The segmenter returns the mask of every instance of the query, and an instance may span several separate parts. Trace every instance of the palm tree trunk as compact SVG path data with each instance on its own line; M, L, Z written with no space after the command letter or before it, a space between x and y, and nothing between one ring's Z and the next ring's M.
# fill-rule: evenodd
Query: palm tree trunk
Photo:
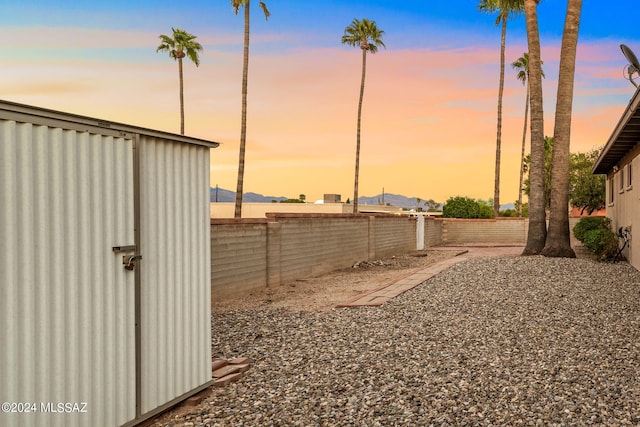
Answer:
M242 206L244 169L245 163L246 139L247 103L248 64L249 62L250 6L250 1L247 0L244 6L244 45L243 68L242 91L242 107L241 130L238 171L236 194L235 205L234 218L241 218Z
M497 134L496 145L495 168L494 193L494 217L499 217L500 201L500 175L501 153L502 114L502 104L504 87L505 59L506 30L507 22L507 12L503 12L502 21L501 43L500 58L500 75L498 100L497 123Z
M546 233L545 199L544 178L544 133L543 104L540 44L537 13L537 0L525 0L524 4L529 54L529 74L531 121L531 163L529 172L530 180L529 211L529 224L527 242L522 255L535 255L540 254L545 245Z
M184 104L183 81L183 65L182 58L178 57L179 72L180 94L180 106L181 128L181 134L184 135Z
M357 123L357 136L356 153L355 168L354 191L354 200L353 213L358 213L358 196L359 174L360 147L361 129L361 116L362 110L364 89L365 85L366 63L366 49L362 49L362 71L360 92L359 99Z
M576 55L582 0L569 0L563 35L559 70L558 91L555 117L554 138L554 145L552 155L551 205L548 234L546 240L546 244L542 252L543 256L558 257L569 257L574 258L575 254L570 245L570 233L568 215L568 209L570 138Z
M529 82L527 78L526 100L524 122L523 134L521 150L521 157L519 179L519 188L518 205L517 209L518 217L522 217L522 201L523 187L524 167L524 163L526 140L527 129L528 119L528 114L530 97Z

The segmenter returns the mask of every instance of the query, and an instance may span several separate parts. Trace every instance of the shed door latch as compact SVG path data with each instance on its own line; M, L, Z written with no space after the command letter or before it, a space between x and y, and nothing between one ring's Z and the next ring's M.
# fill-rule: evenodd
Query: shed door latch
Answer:
M133 270L135 267L137 261L142 259L142 255L137 254L135 255L129 255L123 256L123 264L125 269L128 270Z
M135 268L136 262L142 259L141 255L135 253L137 249L136 245L127 245L123 246L116 246L112 247L113 253L121 253L123 252L134 253L130 255L123 255L123 265L126 270L132 270Z
M126 245L124 246L116 246L112 247L113 252L117 253L120 252L135 252L137 248L136 245Z

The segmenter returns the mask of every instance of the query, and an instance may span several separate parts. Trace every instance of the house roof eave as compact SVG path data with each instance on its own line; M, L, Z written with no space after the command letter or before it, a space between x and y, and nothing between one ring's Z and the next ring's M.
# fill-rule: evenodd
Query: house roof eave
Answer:
M640 142L640 88L638 88L634 94L607 142L594 165L592 172L595 174L606 174L632 149Z

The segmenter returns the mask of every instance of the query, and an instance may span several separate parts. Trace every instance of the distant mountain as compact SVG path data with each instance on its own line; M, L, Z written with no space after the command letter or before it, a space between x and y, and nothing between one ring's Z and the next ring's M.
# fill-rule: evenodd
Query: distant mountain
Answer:
M394 206L411 209L417 206L417 199L395 194L380 194L380 195L369 197L359 197L359 204L373 205L388 204ZM266 196L251 192L246 192L243 197L243 202L256 203L270 203L274 200L278 202L289 199L287 197L279 196ZM210 188L210 198L211 202L235 202L235 192L221 188ZM420 207L425 207L425 201L421 199Z
M424 208L428 208L427 202L437 203L439 209L442 205L429 199L426 200L421 198L419 205L416 197L408 197L401 195L387 193L370 197L365 196L358 199L359 204L376 205L390 205L409 209L419 207Z
M436 202L431 199L426 200L421 198L419 205L416 197L408 197L401 195L387 193L369 197L359 197L359 204L374 205L380 205L380 204L400 207L410 209L420 207L427 210L432 203L436 205L437 209L441 210L443 205L444 204ZM513 203L499 205L501 210L514 209L515 207Z
M429 199L425 200L421 198L419 206L416 197L408 197L400 195L389 193L369 197L367 196L359 197L359 204L374 205L389 205L409 209L420 207L424 209L428 209L427 202L437 203L437 208L442 210L442 204ZM246 192L243 197L243 202L256 203L272 203L273 199L278 202L289 199L283 196L265 196L261 194L250 192ZM217 197L217 202L235 202L235 192L221 188L210 188L211 202L215 202ZM502 204L500 210L514 209L514 203Z
M219 202L235 202L235 192L221 188L210 188L210 198L211 202L216 202L216 199ZM279 202L283 200L287 200L287 197L277 196L279 197L269 196L263 196L263 195L251 192L248 192L243 194L243 202L254 203L270 203L274 200Z
M235 202L235 192L221 188L210 188L210 202Z
M248 192L243 194L243 201L247 202L256 203L270 203L274 200L278 202L289 199L287 197L279 196L278 197L274 196L263 196L263 195L251 192ZM235 198L235 192L234 195Z

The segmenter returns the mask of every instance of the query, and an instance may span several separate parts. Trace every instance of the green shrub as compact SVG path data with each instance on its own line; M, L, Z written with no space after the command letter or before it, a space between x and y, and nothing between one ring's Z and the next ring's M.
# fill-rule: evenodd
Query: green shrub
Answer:
M443 217L448 218L479 218L480 210L480 206L478 202L468 197L456 196L448 199L443 207Z
M585 234L583 243L590 251L597 255L600 260L613 260L618 250L618 240L615 234L610 229L604 228L598 228L600 229L588 230Z
M587 217L583 218L574 226L573 231L574 236L579 240L584 243L585 233L591 230L594 230L602 228L606 228L610 230L610 220L605 217L595 216L597 217Z
M613 260L618 251L618 239L616 235L611 229L611 220L605 217L585 217L579 221L573 229L574 236L579 240L593 253L601 260Z
M494 214L493 207L482 203L478 203L479 207L479 211L478 218L489 219L494 218Z
M444 205L442 210L444 218L456 218L475 219L479 218L486 219L490 219L494 218L493 206L492 206L481 200L475 200L469 197L458 196L454 197L450 197Z

